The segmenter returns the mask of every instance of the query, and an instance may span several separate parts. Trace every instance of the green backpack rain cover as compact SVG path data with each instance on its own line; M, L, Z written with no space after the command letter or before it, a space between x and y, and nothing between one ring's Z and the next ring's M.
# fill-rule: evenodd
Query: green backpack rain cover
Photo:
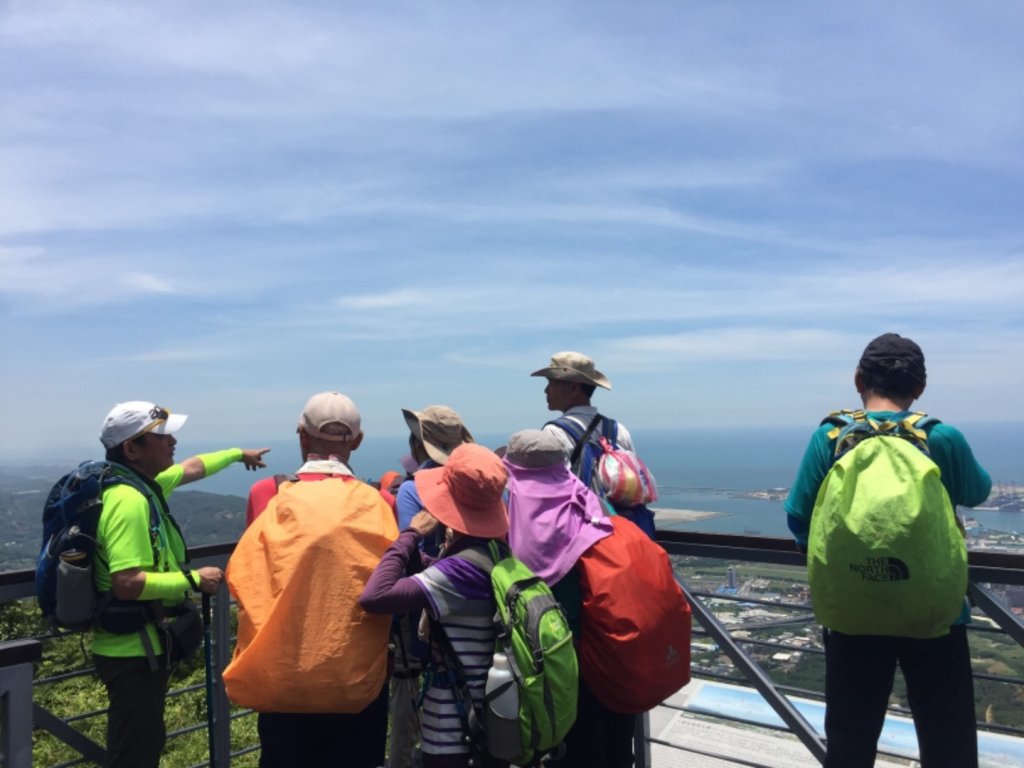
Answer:
M472 549L464 550L457 555L489 571L497 606L497 645L506 653L518 689L520 731L522 751L511 763L525 766L537 762L543 753L558 747L577 717L578 664L571 631L565 613L545 582L514 556L506 556L492 540L489 544L490 558Z
M916 412L899 421L875 421L861 411L832 413L823 423L838 424L828 437L835 438L835 459L819 490L813 510L808 541L808 576L815 616L823 626L844 633L929 638L945 635L961 611L968 581L966 545L937 466L928 455L925 425L936 421Z

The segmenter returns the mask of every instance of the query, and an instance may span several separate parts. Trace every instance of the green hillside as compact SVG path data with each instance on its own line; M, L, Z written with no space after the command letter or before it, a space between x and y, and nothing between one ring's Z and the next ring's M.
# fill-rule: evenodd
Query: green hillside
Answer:
M0 543L0 570L16 570L33 567L41 542L41 518L43 504L54 482L66 471L67 467L9 467L0 467L0 528L3 532L3 539ZM184 532L189 546L235 541L242 533L245 523L245 501L241 497L190 490L182 490L174 493L170 502L172 512Z

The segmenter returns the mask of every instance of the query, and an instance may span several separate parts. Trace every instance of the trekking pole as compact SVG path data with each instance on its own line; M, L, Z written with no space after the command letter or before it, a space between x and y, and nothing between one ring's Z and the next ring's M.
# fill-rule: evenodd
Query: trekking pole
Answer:
M215 718L213 705L214 691L214 675L212 653L211 615L211 595L204 592L202 596L202 615L204 631L204 644L206 695L206 702L208 734L209 764L210 768L216 768L215 734L214 723Z

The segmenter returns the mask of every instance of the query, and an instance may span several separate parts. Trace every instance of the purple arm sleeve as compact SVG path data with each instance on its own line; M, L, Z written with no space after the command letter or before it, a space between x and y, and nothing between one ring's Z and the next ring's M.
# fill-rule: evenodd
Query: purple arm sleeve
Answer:
M419 535L412 531L403 532L386 552L370 577L359 599L360 606L369 613L380 614L395 614L411 612L427 608L429 604L425 591L416 579L404 576L411 555L418 545Z

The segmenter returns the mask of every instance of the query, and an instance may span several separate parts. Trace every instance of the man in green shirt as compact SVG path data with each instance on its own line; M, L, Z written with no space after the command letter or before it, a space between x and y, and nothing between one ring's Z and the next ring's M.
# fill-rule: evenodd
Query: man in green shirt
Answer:
M897 666L902 670L919 743L921 766L977 767L978 763L972 671L965 624L971 620L967 603L946 636L927 639L885 635L849 634L825 627L825 727L828 750L825 768L869 768L875 764L877 744L884 722ZM901 420L909 415L911 406L924 392L927 380L924 354L916 342L891 332L875 338L864 348L853 381L867 417L880 422ZM991 489L991 478L975 459L971 448L959 429L934 421L926 427L929 455L941 471L941 481L953 505L974 506L986 499ZM813 433L785 505L789 526L801 548L806 550L817 494L834 461L835 438L830 436L832 424L823 424Z
M218 567L188 569L185 541L167 506L166 496L180 485L193 482L240 461L250 470L265 467L262 457L269 449L230 449L191 457L180 463L174 463L175 436L187 418L143 400L117 404L105 418L100 437L108 461L117 462L135 475L151 493L149 498L126 483L112 485L104 491L94 559L94 583L101 594L111 591L119 606L130 614L144 603L161 604L170 615L194 592L215 593L224 576ZM107 689L110 702L107 731L108 765L112 768L157 768L165 741L163 717L169 670L160 634L151 622L139 630L113 626L113 612L104 612L93 637L93 650L97 672ZM151 531L151 502L157 505L159 524Z

